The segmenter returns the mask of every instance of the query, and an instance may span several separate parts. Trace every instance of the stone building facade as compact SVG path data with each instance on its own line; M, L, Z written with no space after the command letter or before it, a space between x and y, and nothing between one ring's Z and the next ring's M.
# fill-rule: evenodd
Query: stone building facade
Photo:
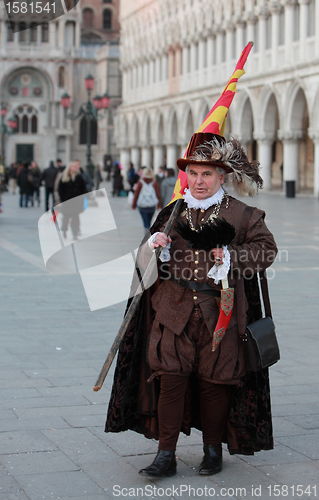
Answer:
M319 0L177 0L140 0L136 2L122 0L120 13L121 29L121 61L123 77L123 103L117 116L116 135L117 145L121 152L121 162L126 168L131 160L135 166L150 165L156 169L165 162L168 167L176 168L176 159L184 154L189 140L220 95L233 70L243 48L249 40L254 41L254 47L245 66L246 74L239 80L237 93L228 115L226 135L238 137L246 147L251 159L260 158L265 189L283 189L289 181L294 181L296 189L318 194L319 186Z
M119 34L120 30L119 17L119 0L81 0L82 17L83 21L82 22L81 37L82 43L98 43L104 40L110 41L114 43L119 43Z
M80 159L82 165L86 165L86 135L83 131L86 125L82 119L71 121L65 118L61 102L61 96L66 90L71 97L71 113L77 114L81 104L87 101L84 78L90 73L95 77L95 85L91 96L108 92L111 97L111 110L104 112L102 119L98 121L96 138L92 147L92 159L95 164L109 154L116 159L117 152L113 139L113 115L117 106L121 101L121 77L119 67L119 46L116 40L99 39L101 43L89 44L81 44L82 6L80 1L75 7L53 21L37 26L31 23L27 30L14 33L8 24L3 2L0 6L0 87L1 105L7 109L6 122L8 117L15 117L18 121L18 127L15 133L5 134L1 141L4 151L6 165L18 160L35 159L41 168L47 167L50 161L60 157L66 163L75 158ZM119 32L117 22L113 21L117 31L117 41Z

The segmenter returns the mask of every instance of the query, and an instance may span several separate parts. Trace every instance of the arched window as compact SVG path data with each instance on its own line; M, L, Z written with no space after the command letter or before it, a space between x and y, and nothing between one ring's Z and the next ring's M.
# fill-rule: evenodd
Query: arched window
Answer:
M37 116L35 115L33 115L31 119L31 133L32 133L36 134L37 132Z
M17 126L14 130L13 128L13 133L17 133L19 132L20 122L19 118L16 114L14 117L17 123Z
M65 85L65 70L64 66L60 66L58 73L58 86L60 87L64 87Z
M42 24L42 42L47 43L49 40L49 28L48 23L44 23L46 24Z
M89 8L85 8L83 11L83 26L85 29L94 27L93 26L93 22L94 16L93 10Z
M30 28L30 42L37 42L37 24L33 22L32 21Z
M31 134L29 133L36 134L37 132L37 115L36 110L32 107L28 105L22 105L17 108L15 113L15 117L17 121L17 126L14 133Z
M109 9L105 9L103 12L103 29L106 30L111 30L112 28L112 13Z
M112 0L103 0L103 3L112 3Z
M87 121L85 117L82 117L81 121L80 122L80 133L79 144L83 145L88 143L87 142ZM97 121L95 120L91 120L90 125L91 123L91 144L97 144Z
M7 22L7 42L13 42L14 40L14 35L13 31L14 27L14 23Z
M26 23L24 22L20 22L19 25L19 42L25 42L26 40Z
M22 133L28 133L28 128L29 122L27 114L26 116L25 114L22 118Z

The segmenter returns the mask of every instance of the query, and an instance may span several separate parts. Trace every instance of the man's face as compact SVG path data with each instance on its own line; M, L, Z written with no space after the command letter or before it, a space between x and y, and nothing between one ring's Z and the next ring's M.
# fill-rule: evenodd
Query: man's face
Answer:
M191 195L195 198L199 200L206 199L212 196L217 193L219 189L224 182L225 176L224 174L218 174L216 167L198 164L190 164L188 167L188 183Z

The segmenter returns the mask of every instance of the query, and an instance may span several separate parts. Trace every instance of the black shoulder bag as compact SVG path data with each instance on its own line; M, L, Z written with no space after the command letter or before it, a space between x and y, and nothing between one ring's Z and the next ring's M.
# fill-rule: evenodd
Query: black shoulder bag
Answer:
M248 371L258 372L276 363L280 358L280 353L275 331L275 326L272 318L267 279L265 271L260 271L259 277L264 305L265 317L258 320L246 326L245 336L243 339L245 342L247 367ZM249 216L252 211L252 207L247 207L246 212L243 217L244 221L243 226L248 225ZM246 229L240 233L240 244L242 244L246 230Z

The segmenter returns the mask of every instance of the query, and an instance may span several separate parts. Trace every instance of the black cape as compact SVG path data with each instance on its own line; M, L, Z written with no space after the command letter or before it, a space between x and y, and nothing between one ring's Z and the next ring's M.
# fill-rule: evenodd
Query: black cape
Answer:
M160 283L160 277L156 283L143 293L138 308L120 345L105 428L105 432L116 432L131 430L144 434L145 437L158 439L157 403L159 394L159 380L154 379L148 384L147 379L153 374L146 361L146 352L149 330L154 314L151 304L151 297ZM258 451L273 449L272 423L268 369L256 373L250 372L243 377L241 386L231 386L232 393L229 414L223 437L223 441L227 444L230 454L238 454L251 455ZM198 382L195 375L190 377L185 399L184 417L181 431L189 435L192 427L201 430ZM245 291L249 306L247 314L247 325L262 317L261 306L257 276L245 282ZM174 203L163 209L151 229L151 233L156 232L168 218Z

